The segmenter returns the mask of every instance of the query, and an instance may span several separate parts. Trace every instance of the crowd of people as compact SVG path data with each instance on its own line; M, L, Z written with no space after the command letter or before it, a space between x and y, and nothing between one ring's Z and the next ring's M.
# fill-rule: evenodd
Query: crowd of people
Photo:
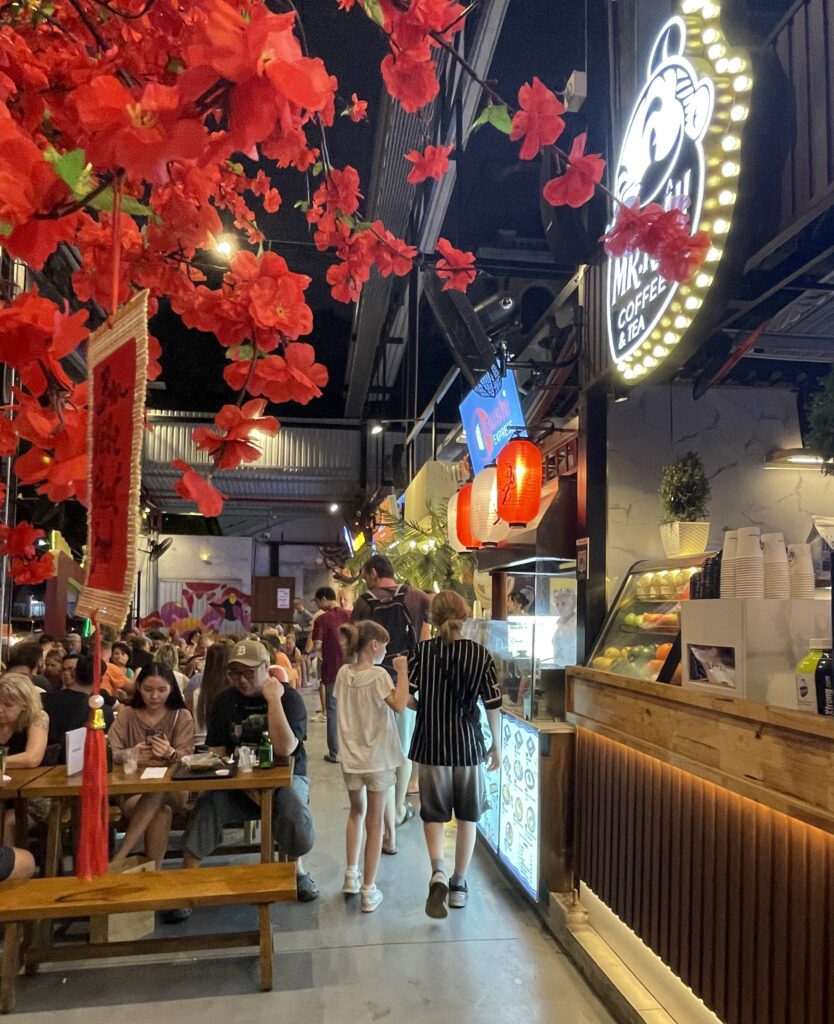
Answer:
M316 900L319 889L302 862L316 841L305 747L309 714L299 687L319 679L322 710L316 717L327 721L327 762L340 765L349 799L343 893L359 895L362 912L374 912L383 899L375 880L381 855L397 853L397 830L414 818L409 783L419 786L420 811L431 870L425 912L435 919L467 904L466 874L475 843L475 825L486 807L483 767L496 768L500 758L497 716L502 700L493 660L486 648L462 635L469 606L451 589L432 596L395 579L390 561L375 554L362 568L366 590L351 609L326 585L314 593L315 615L297 598L293 625L224 638L199 630L181 637L174 630L100 637L100 677L112 762L134 772L143 765L170 766L200 746L226 757L268 735L275 755L294 758L292 784L274 791L273 832L278 850L296 864L298 900ZM66 732L86 724L96 667L93 642L70 633L59 643L47 635L19 643L7 651L0 683L0 742L8 769L63 763ZM118 800L122 837L112 856L117 867L141 845L147 857L161 866L176 815L184 815L183 864L194 868L222 845L225 827L260 817L259 806L244 790L210 790L189 807L182 792L152 792ZM10 811L0 825L0 879L27 877L36 869L29 851L13 848L14 822ZM443 825L457 818L454 870L447 875L443 852ZM493 739L489 750L479 721L478 702L485 707ZM29 800L30 824L43 820L49 809ZM167 911L169 921L183 920L189 911Z

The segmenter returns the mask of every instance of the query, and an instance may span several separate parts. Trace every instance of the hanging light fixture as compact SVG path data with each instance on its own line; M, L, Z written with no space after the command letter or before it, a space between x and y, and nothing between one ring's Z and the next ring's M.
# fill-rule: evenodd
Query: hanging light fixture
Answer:
M516 438L508 443L499 454L497 461L497 506L498 516L512 527L524 527L538 515L541 498L543 475L542 455L536 445L524 438Z
M482 545L473 532L471 522L472 491L473 485L468 482L458 493L458 499L456 520L458 541L467 549L476 549Z
M456 492L451 498L448 503L447 510L447 531L449 544L456 552L462 552L466 550L465 545L461 543L458 536L457 515L459 496L460 492Z
M492 536L498 522L497 501L497 470L495 465L489 465L477 474L472 485L471 512L470 516L472 532L484 546L495 547L498 539Z

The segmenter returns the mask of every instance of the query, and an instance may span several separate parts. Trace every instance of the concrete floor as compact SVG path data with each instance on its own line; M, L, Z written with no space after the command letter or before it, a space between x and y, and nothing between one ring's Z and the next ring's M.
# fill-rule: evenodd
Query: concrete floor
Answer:
M370 916L359 911L359 897L344 897L340 891L344 864L343 841L347 802L339 766L323 762L325 725L311 722L309 743L312 804L318 831L317 843L307 862L322 894L313 904L280 904L274 907L275 990L269 994L257 991L257 957L213 954L164 960L106 961L90 966L52 965L36 978L19 978L17 1016L30 1024L113 1024L114 1019L159 1024L248 1024L268 1019L297 1021L301 1024L368 1024L379 1021L413 1024L613 1024L613 1020L542 926L535 912L483 849L477 848L469 879L470 905L438 923L425 916L423 908L429 871L418 817L399 832L399 854L383 858L378 884L386 896L380 908ZM159 928L159 935L255 927L255 913L248 908L197 911L186 925ZM455 832L447 835L451 851Z

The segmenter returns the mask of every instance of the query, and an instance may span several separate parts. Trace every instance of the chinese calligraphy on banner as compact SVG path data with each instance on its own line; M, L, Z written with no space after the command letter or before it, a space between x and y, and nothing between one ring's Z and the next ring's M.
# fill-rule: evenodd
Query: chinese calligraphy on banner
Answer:
M88 512L88 550L90 566L86 585L76 607L76 614L90 616L95 612L98 622L122 628L130 607L135 579L141 473L141 452L145 405L148 352L147 319L147 290L137 295L91 336L88 345L88 367L90 386L88 440L90 467L90 506Z

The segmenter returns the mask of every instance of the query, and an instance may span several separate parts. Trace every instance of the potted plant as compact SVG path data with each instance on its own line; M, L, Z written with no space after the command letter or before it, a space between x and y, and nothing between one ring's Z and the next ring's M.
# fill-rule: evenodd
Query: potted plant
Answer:
M821 389L812 396L808 408L808 422L809 428L807 442L810 449L815 453L820 455L823 460L821 470L824 475L834 475L834 372L830 372L824 379Z
M663 468L659 493L664 513L661 523L661 539L666 557L674 557L698 554L704 552L708 543L710 523L707 519L709 507L710 489L701 460L697 453L690 451L675 459Z

